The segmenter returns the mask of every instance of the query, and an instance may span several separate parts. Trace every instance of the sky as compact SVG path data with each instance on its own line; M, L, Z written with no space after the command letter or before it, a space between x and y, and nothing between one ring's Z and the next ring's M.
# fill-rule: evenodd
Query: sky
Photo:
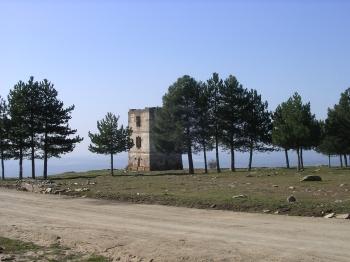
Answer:
M231 74L237 77L244 87L256 89L269 104L269 109L273 110L297 90L306 102L310 101L313 113L321 120L327 116L327 108L337 103L341 92L350 86L350 1L273 0L249 1L217 1L201 0L187 1L181 0L175 1L110 1L104 0L68 1L0 0L0 95L6 97L10 89L20 80L27 81L32 74L36 80L48 79L54 83L60 98L68 105L76 105L71 124L85 140L79 144L74 152L58 160L49 160L49 173L77 170L108 168L108 157L94 155L87 150L89 144L88 131L96 131L96 121L104 117L108 111L120 115L120 122L127 125L127 113L130 108L141 108L161 105L163 96L171 84L179 77L186 74L203 81L207 80L213 72L218 72L223 79ZM254 164L260 166L280 166L284 164L283 152L268 154L258 154L254 159ZM306 152L305 164L326 164L326 158L313 152ZM17 162L7 161L6 166L10 175L17 174ZM117 167L127 166L126 153L116 157ZM239 154L237 161L238 166L246 166L247 155ZM228 166L228 154L223 152L223 164ZM198 167L203 163L199 154L194 160ZM42 166L38 160L38 170Z

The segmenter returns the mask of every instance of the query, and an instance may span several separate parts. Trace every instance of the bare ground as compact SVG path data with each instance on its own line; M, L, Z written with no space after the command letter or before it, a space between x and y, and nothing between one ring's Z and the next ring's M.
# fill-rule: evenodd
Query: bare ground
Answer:
M259 214L237 213L228 211L210 210L203 210L153 205L141 205L83 198L72 198L61 196L45 195L19 192L12 190L0 189L0 235L6 237L29 241L42 245L48 245L58 242L80 252L98 253L109 257L116 261L304 261L350 261L350 224L348 220L267 215Z

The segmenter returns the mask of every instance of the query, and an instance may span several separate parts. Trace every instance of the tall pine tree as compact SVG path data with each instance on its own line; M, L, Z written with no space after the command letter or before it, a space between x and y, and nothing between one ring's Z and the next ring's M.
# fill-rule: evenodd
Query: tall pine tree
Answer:
M246 91L234 76L230 75L224 82L220 90L221 97L220 101L221 101L219 109L220 119L221 117L220 126L221 131L222 130L223 134L221 139L223 146L229 150L231 154L231 171L235 171L235 150L239 149L242 145L243 119L243 110L245 102L245 97Z
M41 113L38 119L41 123L41 127L38 131L40 134L40 148L42 152L42 157L44 161L44 168L43 175L44 179L47 179L48 171L48 159L52 157L59 158L61 155L74 151L75 145L84 139L76 135L77 130L70 127L69 122L71 118L71 115L75 107L74 106L64 107L64 103L58 99L58 93L53 84L46 79L45 79L39 83L40 89L40 95L41 101L40 108Z
M11 156L10 150L9 135L9 124L8 111L8 107L6 102L0 95L0 151L1 171L1 177L3 181L5 178L5 167L4 162L5 160L10 158Z
M27 116L27 112L25 92L25 82L19 81L10 92L8 97L9 109L9 116L11 121L10 123L9 140L11 144L11 152L14 158L19 160L19 179L23 179L23 158L27 155L29 147L30 147L28 130L26 124Z
M271 114L268 110L268 105L267 101L262 101L261 95L258 94L256 90L251 90L246 93L243 117L243 130L245 147L249 152L249 160L248 169L251 170L252 164L253 151L256 150L261 152L270 151L272 150L271 145L271 133L272 127L271 118Z
M89 131L89 136L91 140L91 144L89 146L89 150L94 153L110 155L111 173L112 177L114 174L114 155L118 153L126 151L133 147L134 143L132 139L131 140L132 130L128 127L124 128L122 124L120 128L118 124L119 116L118 117L111 113L107 113L106 117L100 121L97 121L97 125L98 133L94 134Z
M222 88L223 84L223 80L219 77L218 73L213 73L212 77L208 80L207 81L208 88L210 95L209 94L210 111L209 109L210 115L209 113L210 124L209 128L213 129L214 134L215 150L216 160L217 172L220 173L221 171L219 157L219 143L222 136L222 133L220 129L220 117L221 117L219 112L220 104L220 89Z

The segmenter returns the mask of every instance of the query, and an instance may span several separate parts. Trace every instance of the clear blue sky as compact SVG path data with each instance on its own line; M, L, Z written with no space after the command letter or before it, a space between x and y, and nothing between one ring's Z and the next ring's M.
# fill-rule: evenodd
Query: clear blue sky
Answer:
M306 101L310 101L314 112L320 118L325 118L328 107L337 102L340 93L350 85L350 1L271 1L102 1L28 1L2 0L0 4L0 95L6 96L10 88L19 80L27 80L31 74L38 80L46 78L55 83L61 98L68 104L76 104L72 125L86 139L71 157L92 157L87 150L88 141L87 132L95 129L96 121L110 111L120 115L122 122L127 123L127 109L161 105L161 99L170 84L183 74L189 74L199 80L207 80L212 72L219 72L223 78L233 73L245 87L257 89L268 102L271 110L297 90Z

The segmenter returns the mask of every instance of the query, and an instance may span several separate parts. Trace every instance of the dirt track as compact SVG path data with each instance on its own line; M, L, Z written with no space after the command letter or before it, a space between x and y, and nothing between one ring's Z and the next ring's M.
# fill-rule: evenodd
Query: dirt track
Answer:
M12 190L0 189L0 235L25 240L47 245L58 241L79 251L100 253L124 261L177 261L350 261L350 222L345 220L329 220L321 218L308 218L239 213L211 210L202 210L152 205L138 205L80 198L71 198L19 192Z

